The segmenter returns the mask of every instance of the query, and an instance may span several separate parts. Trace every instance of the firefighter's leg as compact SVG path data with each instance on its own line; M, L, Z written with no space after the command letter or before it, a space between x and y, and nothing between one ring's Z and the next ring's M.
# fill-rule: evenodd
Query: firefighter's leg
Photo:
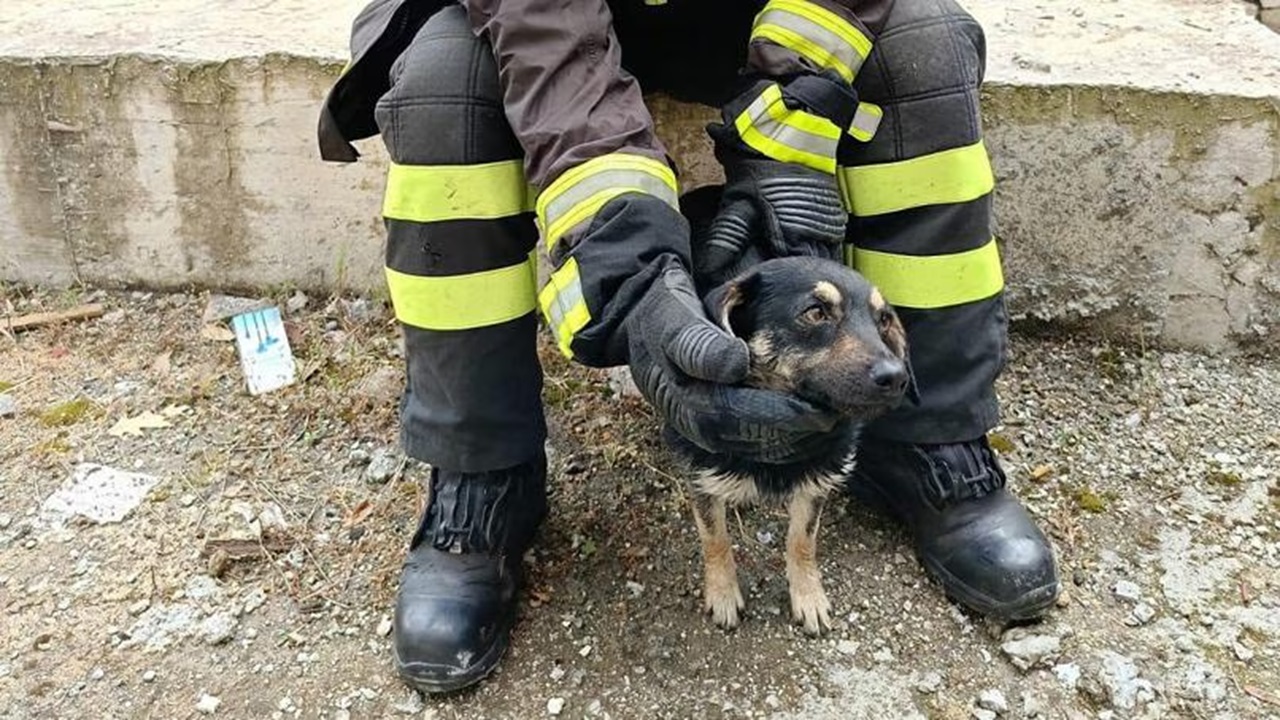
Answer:
M386 271L391 298L406 339L408 386L402 402L402 443L407 454L432 465L428 503L404 564L395 613L394 661L404 680L424 692L444 692L468 686L491 672L507 645L515 613L521 558L545 512L545 427L540 399L541 373L535 352L535 270L531 254L537 237L521 165L521 152L504 116L495 63L487 44L473 36L462 7L453 6L431 17L393 67L391 89L377 104L376 117L392 162L383 207L387 230Z
M952 0L897 1L855 83L860 99L884 110L876 135L867 143L845 137L840 150L840 182L851 215L846 256L896 306L908 332L912 364L921 396L920 403L903 407L871 426L859 454L853 489L893 513L913 531L920 560L951 596L982 613L1007 618L1036 617L1056 600L1058 581L1051 546L1022 506L1005 488L1005 477L984 437L999 417L994 383L1006 355L1006 325L1000 257L991 222L993 176L982 138L978 91L986 60L981 27Z

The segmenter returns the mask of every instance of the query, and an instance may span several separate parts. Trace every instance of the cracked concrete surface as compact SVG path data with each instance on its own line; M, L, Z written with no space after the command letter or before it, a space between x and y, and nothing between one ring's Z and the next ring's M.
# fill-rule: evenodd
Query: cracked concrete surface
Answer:
M366 160L351 167L318 162L313 136L318 104L345 58L347 24L363 0L321 5L294 0L234 1L213 6L194 0L89 0L69 9L37 0L8 0L0 30L0 279L31 283L125 283L167 287L291 285L366 290L381 286L379 200L385 161L376 140L362 144ZM1255 21L1251 4L1235 0L1014 2L976 0L966 3L987 29L989 52L985 106L988 140L999 180L996 201L1012 318L1030 325L1077 329L1142 343L1215 350L1243 347L1262 352L1280 350L1280 38ZM653 98L658 128L680 161L687 188L718 179L702 129L712 111Z

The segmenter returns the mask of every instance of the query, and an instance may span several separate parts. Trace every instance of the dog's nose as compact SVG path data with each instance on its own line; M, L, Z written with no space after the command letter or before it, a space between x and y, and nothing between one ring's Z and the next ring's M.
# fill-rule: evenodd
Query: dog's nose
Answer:
M905 363L897 359L884 359L873 364L870 373L871 380L877 387L887 392L900 392L905 389L908 379L908 373Z

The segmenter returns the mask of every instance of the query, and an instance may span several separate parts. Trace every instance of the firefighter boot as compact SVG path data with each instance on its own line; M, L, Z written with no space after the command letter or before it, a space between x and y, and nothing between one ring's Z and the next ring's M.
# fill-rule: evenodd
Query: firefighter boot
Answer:
M1024 620L1039 617L1057 600L1059 585L1052 547L1019 501L1005 488L1005 476L985 438L969 442L938 445L917 445L865 439L858 452L856 468L850 488L856 497L902 522L913 535L916 553L926 570L952 598L971 609L1000 620Z
M544 455L503 472L462 473L432 468L428 504L403 567L395 611L393 653L396 669L407 684L424 693L442 693L462 689L484 679L495 667L508 646L517 611L517 593L521 581L522 557L546 512Z

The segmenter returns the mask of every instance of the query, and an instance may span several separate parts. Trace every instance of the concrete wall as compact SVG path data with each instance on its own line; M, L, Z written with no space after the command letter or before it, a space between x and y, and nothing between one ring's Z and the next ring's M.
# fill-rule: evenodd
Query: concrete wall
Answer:
M379 289L381 244L379 209L385 159L376 140L362 144L367 159L355 165L321 164L314 148L315 111L342 63L331 56L270 54L206 61L138 52L112 57L7 57L0 45L0 279L34 284L115 283L161 287L294 285L306 288ZM1164 75L1127 64L1113 74L1077 64L1080 39L1049 27L1035 30L1062 39L1061 55L1023 26L1043 20L1030 8L983 0L978 9L994 46L985 101L988 140L998 175L998 229L1008 269L1010 306L1015 318L1176 347L1280 349L1280 75L1280 40L1249 18L1247 24L1276 45L1240 49L1262 72L1237 72L1205 91L1214 63L1193 52L1190 69ZM719 177L702 129L712 112L653 99L660 131L678 158L688 188ZM1098 48L1134 56L1148 41L1127 31ZM1171 37L1158 47L1183 52L1200 36ZM1096 18L1099 27L1116 28L1115 18ZM1087 2L1080 12L1104 12ZM1125 7L1157 6L1146 0Z

